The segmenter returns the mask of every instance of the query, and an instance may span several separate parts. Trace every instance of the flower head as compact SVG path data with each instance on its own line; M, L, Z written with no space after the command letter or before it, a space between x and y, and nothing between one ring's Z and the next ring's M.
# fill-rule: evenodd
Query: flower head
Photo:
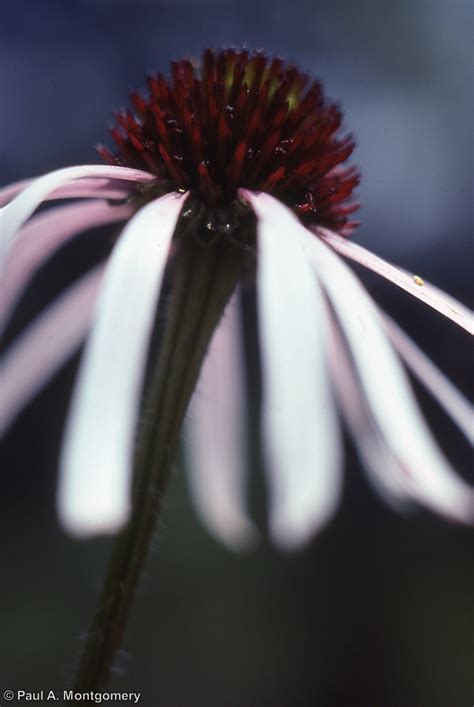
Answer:
M159 431L183 415L207 347L199 382L189 408L186 425L189 447L189 476L195 504L208 528L229 546L240 547L255 539L255 529L247 511L244 442L245 385L239 353L238 283L241 258L255 278L263 381L262 434L269 491L270 533L277 545L290 548L300 545L331 518L343 487L339 412L352 434L371 481L397 507L414 500L453 520L473 522L472 488L455 473L435 442L418 407L403 366L402 359L435 396L467 436L471 433L472 418L466 399L380 310L340 255L367 266L469 331L472 319L464 306L428 283L388 263L345 238L353 226L347 216L357 207L349 201L359 178L355 170L341 165L353 150L353 139L338 137L342 114L324 100L321 86L280 60L241 51L206 52L199 74L189 60L173 63L170 82L160 76L149 80L149 97L132 96L138 115L119 114L112 133L120 153L99 150L110 165L71 167L2 190L2 242L6 253L2 315L6 323L31 276L63 243L90 228L113 222L125 224L107 264L74 283L17 338L4 354L0 419L5 429L87 336L65 434L58 501L62 523L79 536L120 530L130 517L133 458L145 377L144 372L165 270L170 260L172 287L184 294L169 327L178 331L178 318L193 312L192 329L179 344L179 335L170 334L163 359L179 386L161 397L166 409L155 409ZM49 198L82 198L79 204L55 207L31 218L39 204Z
M116 124L110 131L119 151L114 155L105 147L99 146L99 153L110 164L147 170L156 176L156 184L143 187L145 195L175 191L190 191L194 218L209 230L230 234L236 230L243 210L238 197L238 188L244 188L273 194L306 221L349 233L355 224L348 221L348 215L358 208L347 202L360 179L355 168L341 167L355 148L352 137L339 135L343 114L335 103L326 102L321 84L279 58L270 59L262 52L250 54L245 50L224 49L219 51L206 50L199 69L188 59L172 62L171 78L167 81L161 74L148 79L149 95L131 94L137 117L128 111L116 114Z

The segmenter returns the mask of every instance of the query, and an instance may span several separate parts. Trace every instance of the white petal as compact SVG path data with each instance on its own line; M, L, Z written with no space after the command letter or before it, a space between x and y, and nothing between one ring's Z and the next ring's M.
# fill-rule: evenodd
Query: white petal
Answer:
M17 232L43 200L57 188L74 180L91 177L121 179L129 181L147 182L154 179L153 175L128 168L97 165L85 165L61 169L47 174L35 180L11 202L2 208L0 227L2 259L10 247Z
M92 177L76 179L61 185L45 196L43 201L62 199L67 199L81 197L85 197L109 199L125 199L130 191L136 186L137 179L131 180L115 178ZM10 202L25 189L36 181L35 179L27 179L7 186L0 190L0 206L4 206ZM151 174L146 181L143 177L142 182L151 181Z
M387 446L365 400L358 376L351 359L339 325L328 305L326 309L328 323L330 347L329 358L333 383L341 409L361 460L370 479L378 491L390 505L401 511L410 496L404 469Z
M326 229L318 227L315 232L328 244L339 253L366 267L376 273L384 277L433 308L472 334L473 330L473 319L472 312L465 306L433 285L425 281L421 284L415 275L408 273L404 270L391 264L362 247Z
M385 333L377 309L359 281L332 249L301 226L300 233L317 275L325 288L347 340L367 403L385 442L406 472L413 497L419 500L445 516L472 523L474 510L472 489L458 477L440 451L421 414L404 371Z
M474 417L472 405L444 374L437 367L397 324L387 315L383 313L382 317L385 328L394 346L407 365L439 403L458 426L472 444L474 443Z
M149 203L127 224L109 260L95 313L93 328L83 356L72 400L61 458L58 500L60 518L66 529L75 535L84 537L99 533L114 533L126 523L130 510L130 490L134 439L148 347L163 275L174 230L185 197L171 194Z
M100 266L82 278L64 293L24 330L2 357L0 368L0 430L3 435L19 414L53 377L69 357L76 351L86 335L90 322L92 310L104 267Z
M325 358L324 312L322 294L312 272L297 233L299 226L276 201L267 195L243 192L244 197L250 202L257 216L258 255L257 288L263 383L263 432L271 494L270 521L272 536L279 545L288 549L299 546L330 519L340 498L341 488L341 449L338 426Z
M256 543L256 530L248 515L246 499L247 463L247 453L245 429L245 415L246 405L244 364L241 346L238 297L234 295L214 333L210 346L202 367L199 380L187 413L185 431L188 480L195 508L208 531L232 550L245 550Z
M0 206L2 206L10 201L15 197L22 191L28 187L34 180L32 179L24 179L19 181L12 183L0 189Z
M52 257L56 250L82 231L102 225L124 220L133 212L131 206L111 206L107 202L94 200L48 210L29 221L19 233L7 262L1 285L0 320L0 330L2 329L8 317L33 274Z
M135 182L127 180L111 179L91 177L92 178L82 178L63 184L45 197L44 201L77 198L97 198L117 200L124 200L137 185L137 179ZM138 183L144 183L144 180Z

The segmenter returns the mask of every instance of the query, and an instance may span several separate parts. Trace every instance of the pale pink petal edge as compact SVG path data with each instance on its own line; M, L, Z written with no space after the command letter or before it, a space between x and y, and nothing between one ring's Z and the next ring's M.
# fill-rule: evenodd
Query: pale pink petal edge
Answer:
M72 178L79 181L58 187L48 198L71 198L77 196L91 196L90 192L108 188L113 195L101 194L103 198L120 198L127 189L126 185L121 185L120 182L143 183L151 182L156 178L149 173L124 167L101 165L84 165L78 167L92 170L85 176ZM41 177L36 177L22 180L8 185L0 189L0 206L4 206ZM76 166L63 169L77 169ZM97 174L93 171L98 168Z
M381 313L384 326L392 343L408 367L438 402L439 404L452 419L470 442L474 443L474 418L472 405L443 373L395 322L386 313Z
M0 368L0 431L4 435L20 413L46 385L70 356L76 351L85 337L89 326L93 307L103 274L104 266L99 266L69 288L32 323L23 332L7 350L2 357Z
M112 206L104 201L92 200L47 210L30 220L20 231L8 258L2 280L1 287L0 316L0 330L3 329L14 307L30 279L39 268L46 263L59 248L81 232L95 227L125 220L134 211L130 205Z
M155 177L151 174L127 168L93 165L84 165L65 168L43 175L35 180L15 198L0 210L0 225L1 253L2 261L5 260L19 230L41 203L58 188L75 180L92 177L122 179L130 181L147 182L153 181Z
M473 318L472 313L467 307L439 289L423 280L416 275L408 273L404 270L391 264L359 245L325 228L317 227L314 232L326 243L340 254L364 266L392 282L439 312L470 333L473 334Z
M233 295L212 338L186 417L184 440L185 444L187 477L194 507L204 525L213 536L234 551L245 551L255 546L258 533L249 515L247 505L247 452L245 422L246 416L245 372L241 344L238 295Z

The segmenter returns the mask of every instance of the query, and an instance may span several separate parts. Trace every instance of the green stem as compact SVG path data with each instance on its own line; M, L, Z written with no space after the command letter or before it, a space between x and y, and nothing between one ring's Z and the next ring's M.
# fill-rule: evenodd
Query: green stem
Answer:
M78 692L104 688L107 684L117 651L120 647L136 587L152 541L161 504L178 448L180 429L187 406L195 386L203 359L214 330L241 274L242 253L222 242L204 249L189 238L182 238L176 259L170 307L166 322L161 349L145 400L136 447L134 466L133 512L129 524L115 539L104 583L90 631L85 643L74 687Z

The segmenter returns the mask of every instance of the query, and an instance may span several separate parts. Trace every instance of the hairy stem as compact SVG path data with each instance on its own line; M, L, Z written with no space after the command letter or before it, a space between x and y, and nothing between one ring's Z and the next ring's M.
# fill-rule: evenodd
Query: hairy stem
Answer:
M223 242L204 249L189 238L182 238L176 259L169 313L167 317L160 352L145 399L137 438L134 467L133 511L130 522L114 542L102 591L98 601L93 622L85 643L74 687L78 692L103 688L107 685L116 654L121 645L126 624L137 584L155 531L156 523L177 451L181 424L198 377L201 365L213 332L238 281L242 266L242 253Z

